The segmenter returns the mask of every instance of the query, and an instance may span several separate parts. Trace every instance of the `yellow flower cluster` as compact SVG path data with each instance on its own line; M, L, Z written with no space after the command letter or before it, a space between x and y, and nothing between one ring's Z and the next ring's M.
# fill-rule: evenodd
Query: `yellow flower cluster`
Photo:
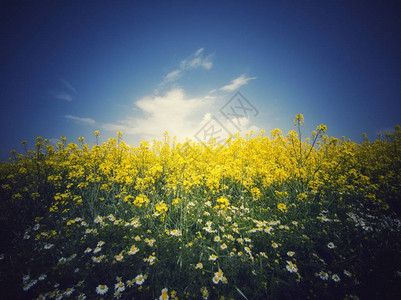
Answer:
M133 204L138 207L142 207L144 205L146 208L149 202L149 200L146 195L141 194L137 196L134 201Z
M227 198L223 197L220 197L216 200L217 204L218 205L214 206L214 209L222 210L223 211L227 211L227 209L229 205L229 200Z
M278 203L280 204L277 204L277 208L281 211L283 212L287 212L287 208L286 204L282 203Z

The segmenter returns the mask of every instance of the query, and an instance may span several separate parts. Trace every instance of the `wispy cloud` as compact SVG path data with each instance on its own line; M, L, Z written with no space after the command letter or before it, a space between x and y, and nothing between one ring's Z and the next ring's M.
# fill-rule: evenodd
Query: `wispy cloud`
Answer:
M67 88L75 94L77 93L77 89L76 91L75 87L73 87L71 83L64 79L61 79L61 81L66 88Z
M180 62L179 68L168 73L164 78L161 84L165 84L176 80L181 77L184 71L193 69L202 68L208 70L213 67L212 57L212 53L204 57L204 48L200 48L188 57Z
M180 66L182 70L190 69L199 68L209 69L212 68L213 64L211 60L212 55L209 55L205 57L203 56L204 48L200 48L194 53L189 57L181 62Z
M164 79L164 82L168 82L173 81L179 78L181 74L182 71L178 69L176 70L175 70L167 74Z
M73 100L73 98L71 94L61 91L52 91L54 92L50 92L50 95L59 100L69 101L67 102L69 102Z
M71 83L64 79L60 79L61 82L63 86L63 88L58 90L50 91L49 93L52 97L57 99L59 100L68 101L68 102L72 101L74 97L77 93L76 89L73 87Z
M243 74L243 75L240 76L234 79L231 83L220 88L219 90L227 92L232 92L238 89L242 86L247 84L248 82L249 81L258 78L256 77L248 77Z
M65 118L68 119L73 120L75 123L80 124L95 125L96 123L96 121L90 118L84 118L71 115L66 115Z

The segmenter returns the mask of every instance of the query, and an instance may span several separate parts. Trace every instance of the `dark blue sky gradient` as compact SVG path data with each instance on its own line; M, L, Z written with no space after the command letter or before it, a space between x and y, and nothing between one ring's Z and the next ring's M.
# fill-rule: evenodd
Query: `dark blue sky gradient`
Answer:
M99 123L111 123L123 118L142 116L142 112L132 109L134 102L154 92L166 74L177 68L181 61L200 48L212 54L213 69L190 72L181 78L179 84L189 96L199 97L211 90L225 85L241 74L258 77L240 89L258 108L261 113L254 125L271 131L271 126L290 130L294 115L301 112L306 116L306 132L321 123L327 124L330 135L347 136L359 142L364 131L373 139L381 131L389 130L401 122L401 1L198 1L190 4L186 1L11 1L0 4L0 140L0 159L5 160L10 149L21 151L20 140L27 140L32 148L34 138L39 135L52 140L66 135L69 141L74 143L79 136L85 136L88 142L93 142L92 133L97 127L86 124L78 124L64 117L68 115L90 118ZM61 92L68 93L72 101L56 99L54 95ZM127 140L136 143L141 138L132 136ZM102 135L103 139L115 133L106 131Z

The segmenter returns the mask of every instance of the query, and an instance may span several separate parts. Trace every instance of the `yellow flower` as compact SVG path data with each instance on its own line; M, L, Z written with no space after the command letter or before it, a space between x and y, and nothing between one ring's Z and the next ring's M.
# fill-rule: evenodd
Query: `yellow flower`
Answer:
M159 202L161 203L156 203L155 207L156 211L163 214L168 211L168 207L167 206L164 202Z
M304 118L303 114L297 114L295 117L294 122L294 126L301 125L305 124L304 123Z
M150 202L147 196L142 194L141 194L139 195L138 195L134 201L134 205L138 207L142 207L143 204L146 208L149 202Z
M123 200L125 203L132 203L131 199L135 198L131 195L128 195L124 197Z
M213 208L216 209L224 211L227 211L227 209L229 205L229 200L224 197L219 197L221 198L218 198L216 202L217 202L217 205Z
M260 196L261 198L262 194L259 188L255 187L253 188L252 188L250 192L251 192L253 199L257 200L260 199Z
M320 125L316 128L316 131L322 131L320 132L325 133L327 130L327 126L322 124Z
M308 198L306 194L305 193L301 193L297 195L297 199L301 201L304 200L306 200Z
M180 198L176 198L172 200L172 204L175 206L177 206L180 202L181 201Z
M287 208L286 204L282 203L278 203L280 204L277 204L277 208L281 211L283 212L287 212Z

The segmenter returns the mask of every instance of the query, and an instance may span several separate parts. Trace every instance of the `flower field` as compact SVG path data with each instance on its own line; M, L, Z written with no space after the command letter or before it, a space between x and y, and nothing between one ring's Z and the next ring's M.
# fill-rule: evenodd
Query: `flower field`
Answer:
M13 152L11 160L0 164L0 278L2 299L167 299L401 299L401 128L396 126L395 131L373 141L358 142L326 136L326 126L319 125L309 138L302 138L303 115L296 115L294 130L285 135L278 129L265 133L232 136L225 145L203 145L189 140L180 144L166 133L163 141L143 142L137 147L125 145L120 131L115 138L90 148L81 137L78 144L68 143L63 137L55 148L48 141L38 137L34 150L26 150L24 154ZM96 141L100 140L100 133L95 130Z

